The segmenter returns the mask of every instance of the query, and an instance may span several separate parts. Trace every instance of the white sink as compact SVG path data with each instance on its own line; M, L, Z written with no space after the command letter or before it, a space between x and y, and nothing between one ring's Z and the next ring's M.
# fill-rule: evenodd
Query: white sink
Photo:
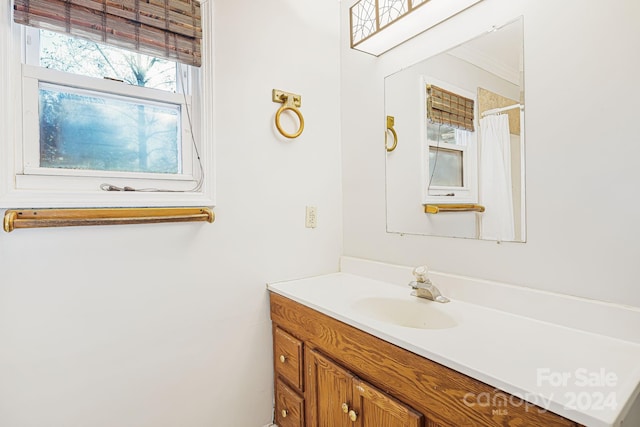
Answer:
M362 298L354 303L353 302L352 308L359 313L375 320L395 325L409 328L428 329L443 329L455 327L457 323L455 319L445 312L445 307L438 307L442 304L424 299L417 298L410 300L396 298L380 297Z

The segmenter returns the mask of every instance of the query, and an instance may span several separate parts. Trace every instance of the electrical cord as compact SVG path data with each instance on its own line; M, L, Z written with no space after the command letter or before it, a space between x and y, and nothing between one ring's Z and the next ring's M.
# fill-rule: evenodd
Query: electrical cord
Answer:
M436 169L438 158L440 144L441 128L442 124L439 123L437 133L436 150L434 162L432 171L428 182L427 191L428 192L430 191L431 187L432 180L434 176Z

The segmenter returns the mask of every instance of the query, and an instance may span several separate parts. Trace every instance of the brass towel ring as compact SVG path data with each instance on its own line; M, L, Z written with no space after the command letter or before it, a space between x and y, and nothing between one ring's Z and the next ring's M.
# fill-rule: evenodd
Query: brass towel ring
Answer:
M385 144L386 150L387 152L391 152L395 150L397 146L398 142L398 137L397 133L394 128L394 117L392 116L387 116L387 126L385 134ZM390 131L393 136L393 144L389 147L387 139L388 139L388 131L389 133Z
M304 118L300 110L293 105L289 105L285 104L279 108L276 114L275 121L276 126L278 130L283 136L287 138L292 139L299 137L302 133L304 129ZM299 120L299 129L295 133L291 134L287 133L282 127L280 123L280 117L283 111L287 110L292 110L297 116Z
M277 110L275 117L275 125L279 132L285 137L290 139L294 139L300 136L304 129L304 118L298 107L301 107L301 96L294 94L274 89L272 90L272 101L284 104ZM287 110L289 110L296 114L299 120L299 128L295 133L291 134L285 131L282 127L280 121L281 113Z

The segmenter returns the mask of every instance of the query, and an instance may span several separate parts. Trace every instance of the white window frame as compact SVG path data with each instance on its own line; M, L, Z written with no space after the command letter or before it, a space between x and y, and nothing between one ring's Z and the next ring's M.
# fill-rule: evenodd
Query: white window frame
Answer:
M0 208L93 207L197 206L215 206L213 160L214 148L213 143L214 127L212 119L200 119L214 117L213 104L213 66L210 1L202 4L203 38L202 42L203 62L190 81L192 97L162 91L128 85L120 82L73 75L73 86L111 93L118 96L131 96L149 99L149 91L153 91L153 97L160 101L190 105L191 121L186 114L186 108L182 108L182 138L186 160L181 174L157 174L92 171L78 171L50 168L39 168L39 140L34 147L34 137L38 139L38 81L44 81L56 84L69 84L69 74L28 64L33 58L28 58L24 49L26 28L12 22L11 2L2 2L0 10L0 61L5 71L0 83L0 162ZM105 191L100 189L101 183L108 183L118 187L151 188L176 191L147 192L121 191ZM202 165L202 172L193 145L188 122L193 124L193 132ZM202 173L203 186L196 191L187 191L192 189Z
M462 152L463 160L463 187L439 186L429 186L430 176L430 163L429 157L430 147L437 147L428 140L428 126L437 126L429 121L427 117L427 102L428 96L426 88L429 84L435 85L449 91L474 100L474 117L477 117L477 98L475 94L446 82L427 76L422 76L420 80L421 103L423 110L421 115L422 119L421 134L422 142L421 170L422 204L441 204L478 203L478 146L477 123L474 123L475 132L469 132L471 142L465 146L441 142L438 148Z

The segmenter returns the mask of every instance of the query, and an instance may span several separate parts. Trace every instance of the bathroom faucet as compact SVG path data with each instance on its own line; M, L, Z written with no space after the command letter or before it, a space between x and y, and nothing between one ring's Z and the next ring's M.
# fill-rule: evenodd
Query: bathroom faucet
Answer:
M416 291L411 294L418 297L427 299L441 303L446 303L450 301L449 299L441 295L439 290L430 280L427 276L428 270L427 266L419 266L413 269L413 275L415 276L415 280L409 283L410 287Z

